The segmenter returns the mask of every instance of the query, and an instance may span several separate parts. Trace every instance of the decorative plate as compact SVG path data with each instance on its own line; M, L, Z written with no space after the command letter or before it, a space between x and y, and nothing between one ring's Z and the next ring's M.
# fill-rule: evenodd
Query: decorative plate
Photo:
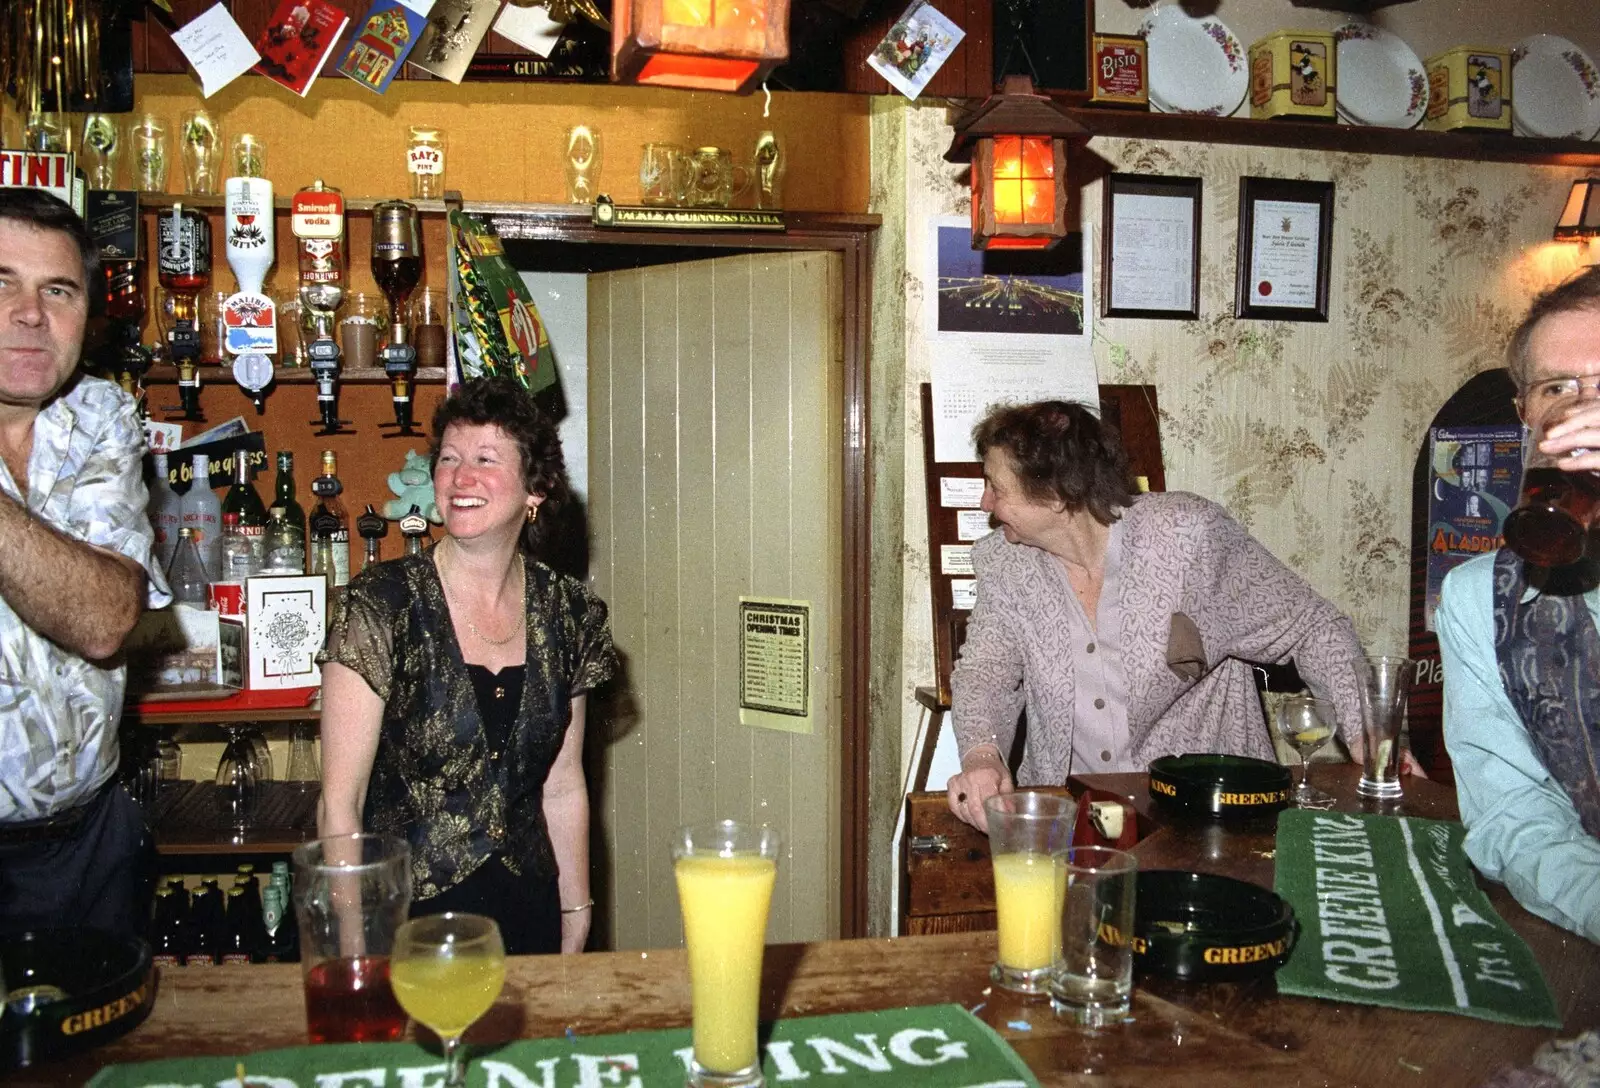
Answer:
M1242 104L1250 82L1246 51L1228 27L1215 17L1194 18L1170 2L1147 13L1140 28L1147 41L1151 104L1157 111L1222 116L1229 116Z
M1340 114L1353 124L1402 128L1411 128L1419 124L1427 110L1429 91L1425 68L1410 47L1398 36L1366 22L1350 22L1336 29L1337 108Z
M1539 34L1525 39L1514 48L1512 55L1513 122L1518 130L1534 137L1588 139L1600 131L1600 74L1591 58L1575 44L1557 35Z

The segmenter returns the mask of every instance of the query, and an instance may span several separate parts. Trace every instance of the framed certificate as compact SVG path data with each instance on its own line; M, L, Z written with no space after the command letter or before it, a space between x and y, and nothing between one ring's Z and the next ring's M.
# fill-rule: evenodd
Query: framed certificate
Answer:
M1330 182L1245 177L1241 178L1235 316L1241 318L1327 322L1328 318L1334 185Z
M1102 266L1104 315L1162 319L1197 319L1199 315L1199 265L1202 183L1199 178L1110 173L1104 188Z

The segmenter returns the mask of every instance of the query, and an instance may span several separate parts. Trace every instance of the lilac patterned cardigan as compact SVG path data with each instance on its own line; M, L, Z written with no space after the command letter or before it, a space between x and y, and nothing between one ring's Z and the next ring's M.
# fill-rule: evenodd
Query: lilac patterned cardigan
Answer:
M1172 492L1139 496L1123 515L1119 592L1130 758L1138 770L1160 755L1197 751L1275 758L1249 663L1282 663L1292 658L1313 693L1332 701L1346 743L1360 737L1360 672L1364 655L1349 619L1267 551L1218 505L1193 494ZM1061 785L1069 774L1133 768L1073 765L1074 650L1066 617L1072 591L1059 560L1039 548L1009 543L996 531L973 547L978 599L953 676L953 718L961 754L984 742L1009 752L1020 711L1026 708L1029 727L1017 781L1021 785ZM1203 641L1204 671L1197 681L1186 678L1167 663L1172 616L1181 611L1193 620Z

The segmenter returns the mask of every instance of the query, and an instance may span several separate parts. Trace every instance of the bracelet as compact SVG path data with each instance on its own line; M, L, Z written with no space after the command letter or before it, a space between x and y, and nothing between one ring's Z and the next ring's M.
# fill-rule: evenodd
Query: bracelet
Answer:
M579 913L592 908L595 901L591 898L585 902L576 906L559 908L562 915Z

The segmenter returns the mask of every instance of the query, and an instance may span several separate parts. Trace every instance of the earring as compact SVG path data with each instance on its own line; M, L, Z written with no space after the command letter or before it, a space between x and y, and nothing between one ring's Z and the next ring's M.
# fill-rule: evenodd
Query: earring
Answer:
M528 506L526 514L526 522L531 525L537 520L538 512L537 506Z

